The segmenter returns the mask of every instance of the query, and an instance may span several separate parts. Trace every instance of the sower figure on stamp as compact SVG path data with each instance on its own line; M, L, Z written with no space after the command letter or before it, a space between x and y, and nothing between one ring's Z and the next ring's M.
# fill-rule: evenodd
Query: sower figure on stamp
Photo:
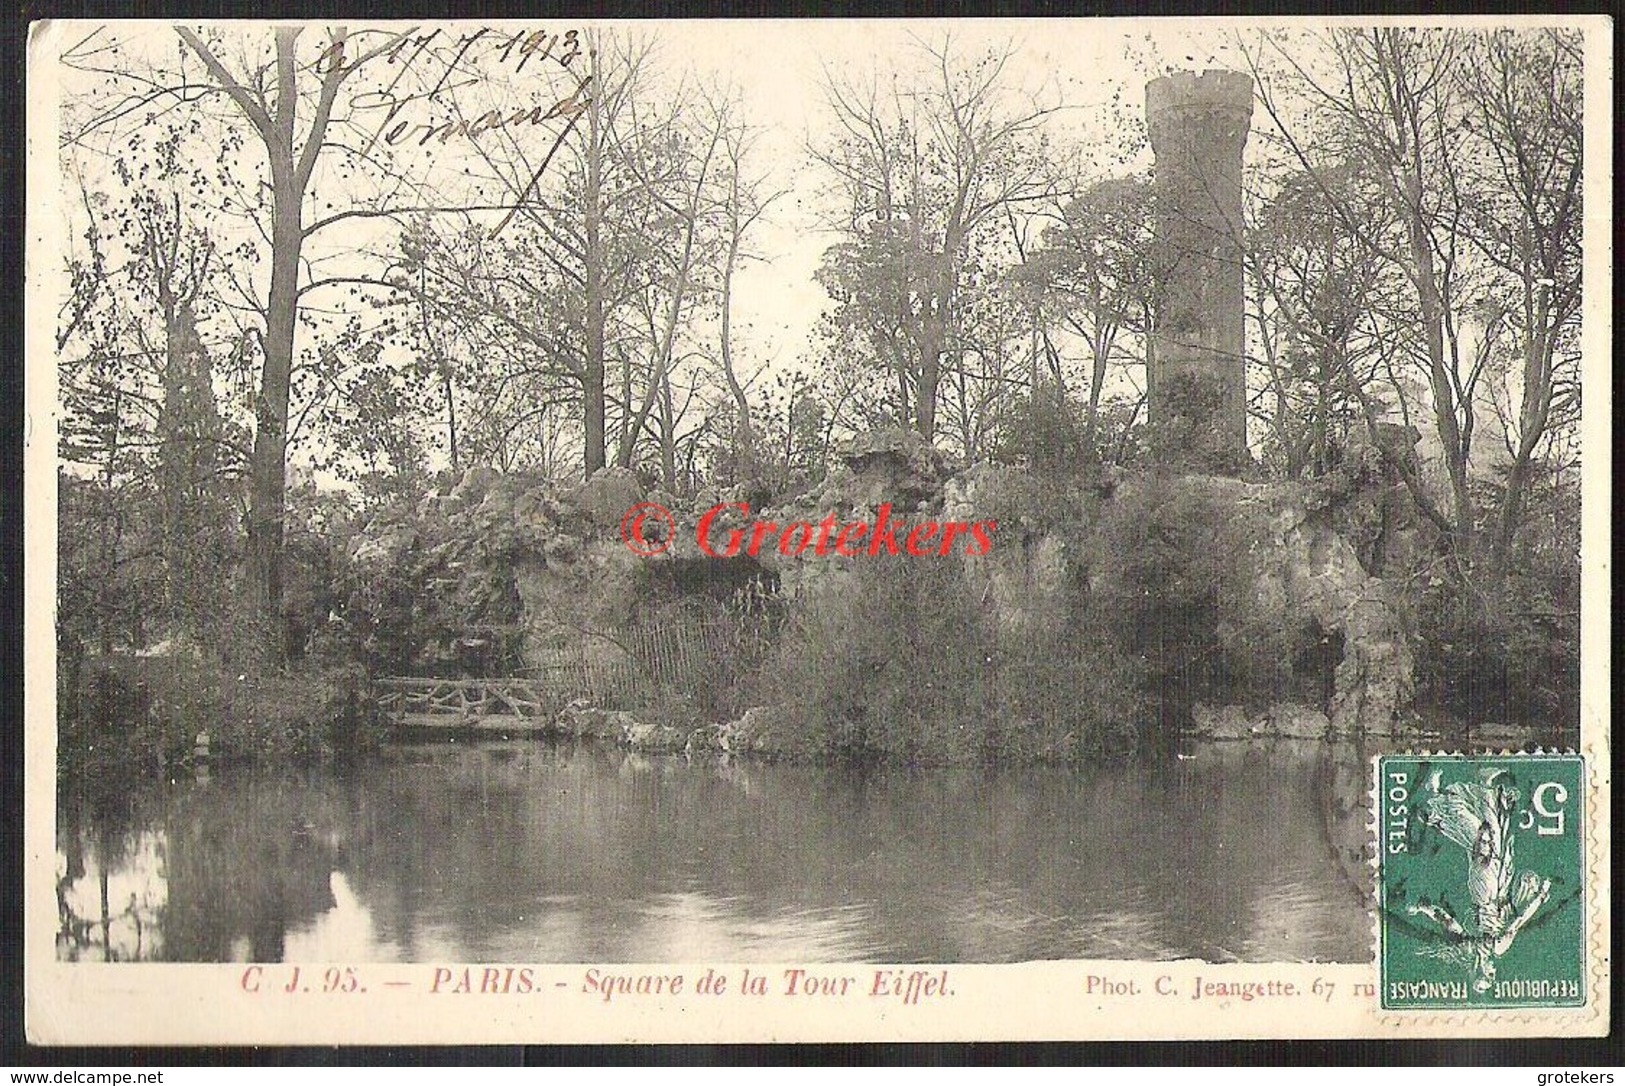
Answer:
M1434 794L1427 800L1424 822L1467 851L1467 889L1474 911L1471 930L1442 906L1424 903L1410 906L1409 913L1429 917L1458 942L1438 952L1440 956L1471 961L1477 972L1474 989L1482 993L1490 988L1496 974L1495 960L1505 955L1522 929L1549 900L1552 882L1527 871L1515 880L1511 814L1518 800L1517 790L1497 780L1505 773L1501 768L1481 769L1479 782L1457 782L1440 789L1440 773L1435 771L1425 788Z

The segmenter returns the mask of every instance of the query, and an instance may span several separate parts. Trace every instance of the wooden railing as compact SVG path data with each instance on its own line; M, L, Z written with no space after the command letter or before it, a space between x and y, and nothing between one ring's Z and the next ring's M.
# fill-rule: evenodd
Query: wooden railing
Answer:
M542 727L550 723L557 708L542 683L526 678L463 679L401 678L376 679L379 707L397 723L415 727L486 728Z
M670 609L659 617L617 632L616 636L586 635L570 644L530 650L525 674L493 678L434 678L390 677L376 680L379 707L398 723L414 727L537 730L546 728L569 701L580 699L602 709L637 709L676 695L692 694L694 687L715 681L725 664L760 651L760 632L715 604L700 602Z

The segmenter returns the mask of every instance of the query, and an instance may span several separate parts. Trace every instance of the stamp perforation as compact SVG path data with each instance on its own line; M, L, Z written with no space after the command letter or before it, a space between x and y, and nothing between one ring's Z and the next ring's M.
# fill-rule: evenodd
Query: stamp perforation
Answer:
M1606 918L1608 907L1603 873L1606 865L1606 815L1601 802L1602 779L1596 756L1590 747L1561 749L1439 750L1425 748L1372 755L1368 814L1369 860L1376 891L1371 907L1373 967L1378 977L1377 1018L1385 1027L1406 1029L1592 1022L1606 1017L1609 967ZM1385 922L1383 768L1388 761L1436 762L1511 761L1574 760L1580 794L1580 827L1575 834L1581 911L1577 936L1581 1003L1575 1004L1512 1003L1456 1008L1425 1006L1412 1009L1386 1005Z

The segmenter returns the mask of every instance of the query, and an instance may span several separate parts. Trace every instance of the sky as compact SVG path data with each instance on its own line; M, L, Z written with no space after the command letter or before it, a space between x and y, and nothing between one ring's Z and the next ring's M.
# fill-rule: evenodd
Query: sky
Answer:
M824 180L804 158L803 147L827 133L822 89L826 69L841 78L886 77L920 49L950 39L955 49L972 56L1008 45L1014 50L1007 71L1017 85L1052 96L1070 107L1055 117L1054 134L1087 145L1107 138L1112 92L1121 90L1137 107L1146 72L1163 57L1193 57L1202 68L1217 60L1222 27L1201 30L1190 20L992 20L836 20L665 24L662 44L700 69L727 73L741 87L750 119L762 128L761 158L776 165L780 180L794 190L758 235L752 248L769 257L740 274L736 307L760 358L782 363L795 359L829 300L813 278L823 252L839 238L822 230L815 203Z

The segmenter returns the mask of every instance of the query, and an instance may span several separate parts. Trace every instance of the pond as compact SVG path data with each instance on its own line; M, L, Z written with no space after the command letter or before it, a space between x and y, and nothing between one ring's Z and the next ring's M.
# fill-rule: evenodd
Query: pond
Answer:
M67 960L601 962L634 961L1015 961L1070 958L1367 961L1371 929L1365 910L1365 753L1349 745L1290 741L1201 745L1165 762L1096 768L872 769L642 756L605 748L512 741L392 746L357 766L271 773L218 771L210 778L159 783L98 804L63 797L57 828L58 955Z

